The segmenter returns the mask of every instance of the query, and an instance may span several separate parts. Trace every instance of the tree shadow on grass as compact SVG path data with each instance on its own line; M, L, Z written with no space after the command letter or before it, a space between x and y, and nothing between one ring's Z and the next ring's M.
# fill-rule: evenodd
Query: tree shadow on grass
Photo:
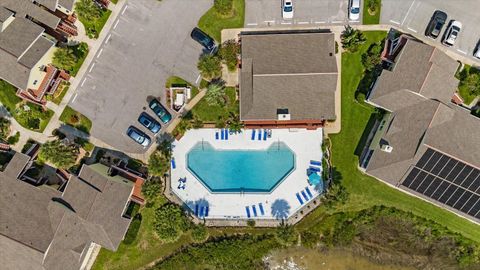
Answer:
M290 212L290 208L291 208L287 201L283 199L276 199L272 204L271 208L271 212L272 216L276 218L278 220L286 219L288 216Z

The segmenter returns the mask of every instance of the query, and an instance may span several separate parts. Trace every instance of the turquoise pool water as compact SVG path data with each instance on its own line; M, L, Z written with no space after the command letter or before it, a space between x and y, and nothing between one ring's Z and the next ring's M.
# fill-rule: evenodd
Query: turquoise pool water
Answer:
M219 150L204 142L199 142L187 153L187 164L189 171L193 173L211 192L270 192L295 168L295 155L283 142L275 142L267 150Z

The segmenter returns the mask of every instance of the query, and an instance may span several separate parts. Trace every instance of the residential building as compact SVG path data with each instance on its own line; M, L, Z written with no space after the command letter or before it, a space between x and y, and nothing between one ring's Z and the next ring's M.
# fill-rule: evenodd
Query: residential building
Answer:
M245 32L240 33L241 51L240 90L240 118L245 124L247 128L266 127L281 128L302 128L315 129L324 125L326 120L336 120L335 109L335 95L338 72L335 55L335 47L334 34L324 30L303 30L301 31L267 31Z
M135 184L130 180L119 175L110 168L100 164L83 165L78 176L70 176L63 192L44 186L35 186L18 179L22 173L29 165L30 157L16 152L3 171L0 171L0 221L0 248L3 252L0 261L3 269L85 269L94 259L94 253L100 246L113 251L117 249L127 230L131 219L129 211L131 201L135 199Z
M430 202L439 205L476 222L480 222L480 136L480 120L461 107L451 102L459 82L454 76L459 64L439 50L405 36L396 39L387 40L383 58L391 64L390 70L384 70L375 83L368 95L367 102L385 110L385 114L377 120L367 140L367 145L361 156L360 167L368 174Z
M0 78L4 80L18 88L17 96L38 104L45 104L44 95L55 93L63 81L68 81L71 76L64 71L56 68L51 64L56 42L66 42L69 37L78 33L74 24L76 18L73 12L73 0L44 0L40 1L18 0L1 0L0 5Z

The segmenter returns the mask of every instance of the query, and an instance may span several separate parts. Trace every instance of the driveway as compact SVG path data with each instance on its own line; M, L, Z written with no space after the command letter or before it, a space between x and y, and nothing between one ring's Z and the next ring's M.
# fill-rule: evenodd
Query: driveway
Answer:
M454 46L449 49L473 59L472 55L476 44L480 37L480 16L477 14L480 9L480 1L470 0L440 1L434 0L382 0L381 23L397 25L407 32L418 35L424 35L425 29L435 10L441 10L448 14L447 22L453 19L461 22L463 27L457 40ZM447 25L445 25L440 35L434 42L440 44L442 38Z
M348 16L348 0L294 0L294 18L290 20L283 20L282 15L281 0L246 0L245 27L286 26L312 26L326 24L345 24L349 23L347 18ZM349 22L354 24L360 22Z
M202 52L202 47L190 38L190 31L196 26L199 19L212 5L213 0L165 0L161 1L147 0L130 1L114 23L104 43L99 49L85 76L78 87L77 92L70 101L70 106L90 118L93 124L91 135L107 143L118 150L128 153L143 153L147 150L137 144L126 136L125 132L130 125L134 125L142 130L154 140L154 136L136 121L142 110L154 115L148 107L148 101L155 97L165 103L165 84L167 77L174 75L196 84L199 75L196 66L198 59Z

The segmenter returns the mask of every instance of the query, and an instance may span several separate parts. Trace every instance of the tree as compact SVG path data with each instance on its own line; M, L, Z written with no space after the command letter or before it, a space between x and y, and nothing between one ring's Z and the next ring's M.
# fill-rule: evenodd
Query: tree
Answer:
M238 61L238 56L240 52L240 46L238 42L237 42L233 39L225 41L222 45L221 45L219 50L219 54L224 63L225 63L230 71L235 71L237 67Z
M367 0L367 2L368 12L372 15L376 13L379 10L380 6L380 0Z
M276 238L279 243L285 246L289 246L293 244L297 241L298 236L293 226L282 223L276 230L275 235Z
M354 29L349 25L347 25L341 35L341 39L342 47L347 50L351 52L353 52L357 51L359 46L366 41L366 39L363 34L360 30Z
M229 129L234 132L241 132L244 127L244 123L240 120L240 118L238 114L233 112L230 112L229 116L228 125Z
M150 201L161 194L162 190L162 186L160 182L152 179L147 181L142 185L142 193L148 201Z
M101 17L103 12L101 8L95 4L93 0L79 0L75 5L75 11L78 15L78 16L83 18L87 21L90 21L95 20Z
M362 56L362 63L365 68L367 71L371 71L376 70L380 66L382 62L381 57L381 53L383 49L382 42L378 42L373 44L372 44L367 51Z
M233 0L214 0L214 7L217 12L218 13L222 15L229 15L232 13L233 7Z
M209 234L205 226L200 224L194 227L191 233L192 240L197 243L205 241L209 236Z
M170 159L172 154L172 143L170 140L166 139L162 140L158 147L158 149L162 154L162 155L168 159Z
M10 133L10 122L8 119L4 118L0 118L0 139L2 140L6 140Z
M46 162L50 163L58 168L66 169L74 165L76 161L77 157L79 153L77 146L73 145L66 145L59 140L53 140L55 141L50 141L43 144L40 149L38 156L40 160Z
M166 204L161 206L155 210L154 223L154 228L159 238L166 242L172 242L179 238L182 233L186 231L191 227L191 223L187 218L182 210L177 205L171 204Z
M163 156L161 152L157 150L158 151L155 151L150 155L147 168L150 175L157 176L163 176L166 172L168 170L168 166L169 160L164 156Z
M199 61L197 65L198 68L202 76L207 79L212 79L219 78L221 75L221 59L216 55L207 54L200 57Z
M472 95L480 95L480 74L478 73L468 73L470 74L466 75L465 79L460 82L460 86L466 88L468 92Z
M207 103L212 106L218 105L222 106L225 102L224 95L225 97L225 87L222 85L217 83L213 83L208 85L205 97Z
M52 64L58 68L66 70L72 70L73 68L76 64L78 59L77 58L74 53L72 49L71 49L67 47L65 48L58 48L54 53L53 57Z

